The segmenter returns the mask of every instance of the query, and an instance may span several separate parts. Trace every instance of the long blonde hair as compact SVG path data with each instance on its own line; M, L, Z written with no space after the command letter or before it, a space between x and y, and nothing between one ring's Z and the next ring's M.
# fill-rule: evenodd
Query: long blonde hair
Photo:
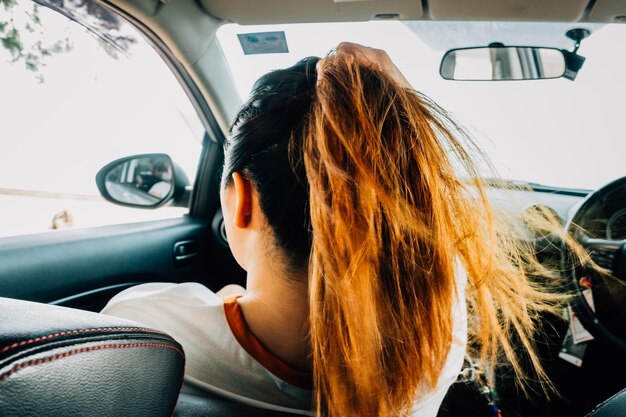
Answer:
M512 333L519 340L537 373L546 379L532 345L537 316L546 311L553 312L563 297L551 294L529 279L530 274L555 275L538 263L530 247L522 246L508 227L500 223L488 201L472 153L481 155L469 139L444 111L424 96L400 85L387 75L363 66L351 55L332 56L322 61L315 99L304 135L304 161L310 189L310 211L313 234L309 283L310 319L316 405L320 414L332 416L390 416L407 415L420 389L435 387L450 348L453 323L452 309L456 291L454 260L459 258L468 275L467 298L470 338L469 346L486 363L495 363L502 351L517 373L522 374L520 359L511 342Z

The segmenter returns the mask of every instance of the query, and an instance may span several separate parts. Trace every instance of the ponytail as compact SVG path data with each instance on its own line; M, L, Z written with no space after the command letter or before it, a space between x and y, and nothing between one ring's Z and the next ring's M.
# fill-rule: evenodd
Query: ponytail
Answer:
M313 236L310 276L311 331L317 406L324 415L397 415L413 402L421 382L434 387L450 346L452 330L452 300L455 293L453 237L442 233L447 227L447 187L458 187L446 162L445 152L434 136L422 134L427 123L415 92L400 89L390 78L359 66L350 56L327 58L317 89L317 97L305 139L304 157L310 189L310 208ZM440 182L440 178L450 178L451 185Z

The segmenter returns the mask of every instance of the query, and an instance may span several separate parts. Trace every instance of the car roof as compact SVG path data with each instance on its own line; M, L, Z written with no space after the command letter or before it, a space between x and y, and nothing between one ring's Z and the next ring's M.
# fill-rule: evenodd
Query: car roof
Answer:
M466 0L308 0L200 0L209 14L221 20L245 24L298 23L311 22L360 21L375 19L427 20L452 21L460 20L505 21L603 22L621 21L626 18L626 2L618 0Z

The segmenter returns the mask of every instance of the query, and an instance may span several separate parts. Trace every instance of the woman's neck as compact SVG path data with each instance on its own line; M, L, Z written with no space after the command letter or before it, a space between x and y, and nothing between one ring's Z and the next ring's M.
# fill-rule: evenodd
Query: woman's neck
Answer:
M288 274L281 268L277 268L279 262L272 263L272 258L265 264L249 265L247 276L246 294L238 300L247 324L252 332L269 351L294 369L301 371L310 371L312 366L310 360L308 290L306 272L299 274Z

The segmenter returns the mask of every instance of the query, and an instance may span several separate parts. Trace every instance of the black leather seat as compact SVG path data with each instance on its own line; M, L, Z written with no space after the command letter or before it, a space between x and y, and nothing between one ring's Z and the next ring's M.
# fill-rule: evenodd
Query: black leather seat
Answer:
M36 303L0 298L0 413L3 417L90 416L124 417L129 416L171 417L182 383L185 362L182 347L168 335L142 326L133 322L99 314Z
M619 392L614 395L602 403L597 406L587 417L622 417L626 416L626 387Z
M300 417L303 415L258 408L244 404L236 403L219 398L208 398L185 394L180 394L174 417Z

